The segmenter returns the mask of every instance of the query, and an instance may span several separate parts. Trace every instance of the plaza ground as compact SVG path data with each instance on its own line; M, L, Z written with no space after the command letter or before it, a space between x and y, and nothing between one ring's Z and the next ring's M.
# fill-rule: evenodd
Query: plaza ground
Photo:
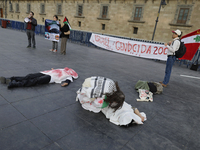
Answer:
M62 87L58 84L51 84L26 88L7 89L6 85L0 84L0 149L3 150L90 150L200 150L200 130L199 126L200 118L199 116L200 112L200 80L179 76L186 75L200 77L200 72L192 71L185 66L174 65L169 85L166 89L165 87L162 95L154 95L153 102L137 102L138 94L134 88L135 85L138 80L151 81L162 81L164 76L165 68L165 62L128 56L96 48L68 42L66 56L50 52L51 45L51 41L46 40L41 36L36 36L36 49L26 48L28 44L26 33L9 29L0 28L0 76L10 77L11 76L23 76L30 73L35 73L53 68L61 68L68 67L73 69L79 74L79 78L72 83L67 87ZM102 113L96 114L85 110L81 107L80 103L75 101L76 96L76 92L81 86L85 78L96 75L108 77L118 82L121 89L125 94L127 102L147 114L147 121L142 125L133 125L129 127L123 127L117 126L109 122Z

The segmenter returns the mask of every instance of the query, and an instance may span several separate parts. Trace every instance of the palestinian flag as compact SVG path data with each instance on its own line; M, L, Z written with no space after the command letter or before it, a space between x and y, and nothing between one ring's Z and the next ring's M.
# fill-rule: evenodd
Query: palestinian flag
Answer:
M72 29L66 16L63 21L63 23L68 25L70 30L72 30Z
M185 55L181 58L180 59L192 60L192 59L197 51L200 45L200 29L199 29L195 31L183 36L181 39L182 42L184 42L184 46L185 45L187 49Z

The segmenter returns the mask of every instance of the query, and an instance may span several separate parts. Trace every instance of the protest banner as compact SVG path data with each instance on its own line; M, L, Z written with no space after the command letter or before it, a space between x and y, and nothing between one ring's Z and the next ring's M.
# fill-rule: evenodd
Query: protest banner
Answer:
M163 45L159 44L155 44L130 40L118 38L97 34L92 33L90 40L90 42L99 47L115 52L133 56L151 59L155 59L167 61L167 52L168 48Z

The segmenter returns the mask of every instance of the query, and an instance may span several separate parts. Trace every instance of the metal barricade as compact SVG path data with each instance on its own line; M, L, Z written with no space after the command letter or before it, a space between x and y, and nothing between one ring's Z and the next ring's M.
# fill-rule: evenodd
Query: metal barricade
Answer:
M97 46L90 42L90 38L92 34L92 32L81 31L75 30L71 30L70 32L69 41L82 44L89 46L92 46L97 47ZM7 27L13 29L17 30L24 31L26 30L26 26L24 22L14 21L13 20L11 21L7 20ZM112 37L124 39L136 41L148 43L157 44L163 44L165 43L152 41L147 40L137 39L133 38L123 37L111 35L106 35ZM200 57L200 50L197 50L198 54L196 53L192 61L184 60L179 60L177 59L176 63L178 63L180 67L182 64L187 66L188 68L193 62L194 64L194 58L198 57L198 61ZM37 25L35 28L35 32L37 35L41 35L44 36L45 32L45 26L43 25ZM6 20L4 19L0 19L0 25L2 25L2 20Z

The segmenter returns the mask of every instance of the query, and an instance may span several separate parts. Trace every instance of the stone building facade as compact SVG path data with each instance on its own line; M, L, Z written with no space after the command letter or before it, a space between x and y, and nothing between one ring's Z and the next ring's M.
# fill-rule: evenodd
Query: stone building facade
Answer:
M0 17L5 18L12 20L23 21L28 15L29 11L33 11L38 22L38 24L44 24L45 19L52 19L54 14L58 15L59 19L63 20L66 15L72 27L72 29L77 30L93 32L97 33L113 35L147 40L151 40L154 31L155 21L157 17L160 4L162 0L0 0ZM185 34L193 31L198 29L200 24L200 0L165 0L167 5L161 9L154 39L154 41L158 41L163 42L171 40L171 31L173 30L180 29Z

